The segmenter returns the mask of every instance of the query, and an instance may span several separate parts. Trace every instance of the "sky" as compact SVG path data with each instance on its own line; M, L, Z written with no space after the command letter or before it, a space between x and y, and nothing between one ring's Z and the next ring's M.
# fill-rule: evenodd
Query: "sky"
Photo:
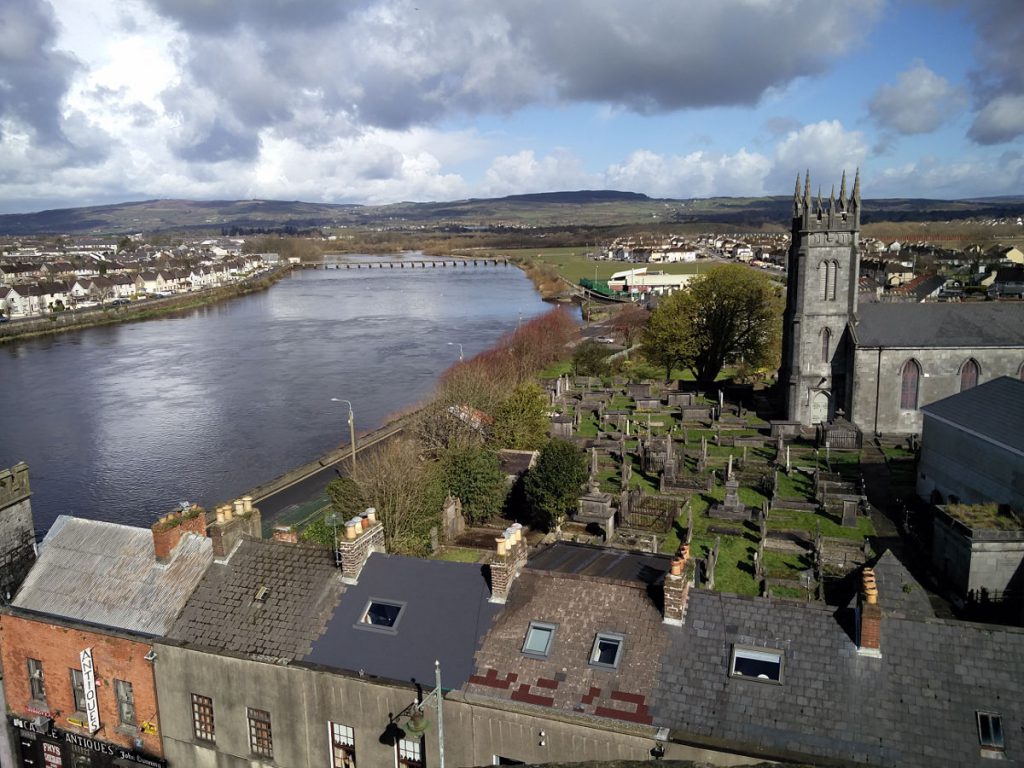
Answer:
M789 194L805 169L826 196L843 171L861 170L863 196L950 198L1024 194L1024 0L380 0L4 0L0 5L0 214L148 199L267 199L379 204L403 201L441 201L560 190L613 189L671 198Z

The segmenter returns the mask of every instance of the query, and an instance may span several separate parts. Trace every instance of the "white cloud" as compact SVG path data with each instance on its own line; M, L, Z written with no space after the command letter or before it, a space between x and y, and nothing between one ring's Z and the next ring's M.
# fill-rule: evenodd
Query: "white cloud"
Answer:
M767 182L768 188L779 193L791 189L796 174L809 170L811 174L812 184L820 184L824 195L828 195L832 184L838 184L843 171L851 172L863 164L868 152L864 136L860 131L848 131L837 119L808 125L790 133L775 147L773 168Z
M684 155L663 156L644 150L634 151L623 163L611 165L606 174L606 184L609 188L646 193L653 197L684 198L724 195L755 195L763 193L765 177L771 166L770 158L741 149L733 154L721 154L699 151Z
M964 101L962 93L945 79L918 61L909 69L899 74L895 84L885 84L879 87L869 104L869 113L882 128L904 135L930 133L957 114L962 108Z
M564 150L559 150L538 160L532 150L525 150L513 155L496 156L487 170L479 194L486 196L501 196L523 193L554 190L573 190L600 186L599 178L586 173L579 159Z
M994 97L983 106L969 130L969 136L979 144L997 144L1011 141L1024 133L1024 93L1019 94L1005 94Z

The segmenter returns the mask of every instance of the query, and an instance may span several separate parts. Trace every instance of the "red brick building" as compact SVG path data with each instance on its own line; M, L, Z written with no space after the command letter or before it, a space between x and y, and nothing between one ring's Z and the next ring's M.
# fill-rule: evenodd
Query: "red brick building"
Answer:
M54 524L40 548L40 556L11 605L0 612L0 648L8 710L19 766L58 768L104 768L135 765L164 767L153 665L153 638L164 634L213 560L213 543L206 536L204 515L199 510L165 517L150 530L62 516Z

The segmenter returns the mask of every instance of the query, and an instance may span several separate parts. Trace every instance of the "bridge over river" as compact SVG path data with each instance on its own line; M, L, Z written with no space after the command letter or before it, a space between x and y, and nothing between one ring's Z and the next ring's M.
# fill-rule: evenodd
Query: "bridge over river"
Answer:
M373 261L360 260L356 261L338 261L306 262L301 265L304 269L408 269L444 267L495 266L508 266L508 258L425 258L412 260L408 259L400 259Z

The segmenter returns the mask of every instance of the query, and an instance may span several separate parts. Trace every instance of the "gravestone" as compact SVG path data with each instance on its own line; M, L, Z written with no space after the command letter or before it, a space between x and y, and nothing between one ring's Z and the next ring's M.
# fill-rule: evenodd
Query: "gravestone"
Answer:
M744 520L750 518L749 511L738 497L739 480L733 473L733 458L730 454L725 483L725 497L723 503L713 505L709 510L709 516L719 519Z
M857 515L860 504L859 499L851 498L844 498L842 509L842 526L849 528L857 528Z

